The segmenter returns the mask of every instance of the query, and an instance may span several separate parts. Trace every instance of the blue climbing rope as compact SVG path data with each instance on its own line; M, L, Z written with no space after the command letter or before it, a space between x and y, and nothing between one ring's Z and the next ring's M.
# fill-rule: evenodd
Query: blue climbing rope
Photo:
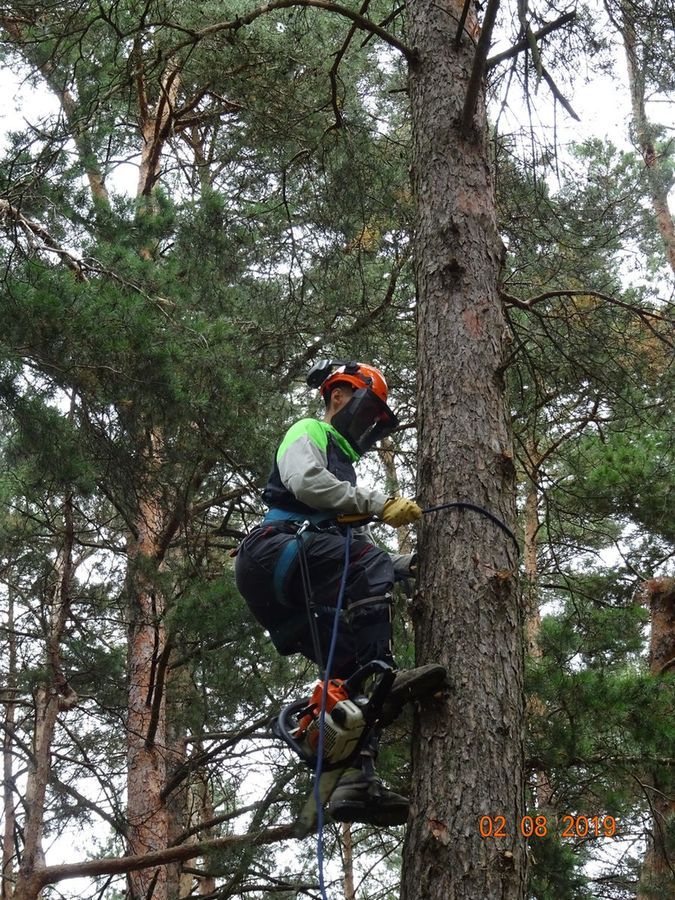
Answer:
M314 797L317 810L317 858L320 888L322 900L328 900L325 889L324 876L323 832L324 824L323 806L320 799L319 784L323 766L324 744L324 732L327 698L328 692L327 688L336 647L339 628L340 616L343 604L350 557L351 527L346 525L344 564L336 605L333 625L327 661L323 675L325 687L323 692L319 720L319 728L314 787Z

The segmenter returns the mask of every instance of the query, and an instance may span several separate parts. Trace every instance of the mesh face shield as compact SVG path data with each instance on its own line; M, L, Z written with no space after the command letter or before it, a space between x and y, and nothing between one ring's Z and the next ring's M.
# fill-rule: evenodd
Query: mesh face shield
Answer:
M388 406L368 388L357 389L348 403L332 417L331 424L350 444L358 454L362 455L372 449L376 443L393 432L399 424L398 419Z

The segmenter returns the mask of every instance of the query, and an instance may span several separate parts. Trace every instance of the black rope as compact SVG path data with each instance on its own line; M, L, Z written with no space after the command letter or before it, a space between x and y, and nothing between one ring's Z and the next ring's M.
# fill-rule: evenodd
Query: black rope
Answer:
M295 538L298 542L298 559L305 602L311 636L316 662L322 673L324 667L319 634L316 620L313 600L314 598L306 551L305 541L303 540L304 532L302 528L296 533Z
M481 506L468 502L458 501L439 504L424 508L422 511L425 514L452 508L467 509L477 512L486 517L501 529L505 533L510 537L514 544L519 555L520 553L520 546L517 538L513 531L500 519L495 515Z

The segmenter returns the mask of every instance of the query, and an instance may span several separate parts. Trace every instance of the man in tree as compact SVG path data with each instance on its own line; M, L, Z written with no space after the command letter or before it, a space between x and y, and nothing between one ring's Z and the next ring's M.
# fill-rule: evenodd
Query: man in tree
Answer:
M414 566L414 555L392 556L375 545L364 522L374 516L394 528L419 520L423 511L413 500L388 496L377 490L357 485L354 463L379 440L392 432L399 422L387 405L387 385L380 370L362 363L332 364L323 360L310 371L308 384L319 387L327 408L323 420L303 418L290 428L281 444L263 497L270 508L262 524L245 539L237 555L236 576L239 589L257 620L267 629L276 648L284 655L299 652L323 668L328 652L346 557L346 540L350 542L344 594L345 613L339 627L331 676L347 678L370 661L381 660L395 668L392 646L392 590L395 580L409 577ZM330 809L334 819L380 825L404 824L408 815L407 799L384 788L374 769L378 736L373 734L355 767L346 772L332 796ZM406 702L423 697L444 682L445 668L434 664L397 673L381 716L383 725L394 720ZM348 521L362 523L352 531L345 528Z

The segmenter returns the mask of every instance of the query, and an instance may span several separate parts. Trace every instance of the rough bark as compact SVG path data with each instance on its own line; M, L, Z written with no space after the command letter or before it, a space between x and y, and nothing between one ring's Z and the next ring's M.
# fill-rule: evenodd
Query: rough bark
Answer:
M17 666L16 639L14 631L14 598L11 586L8 591L7 634L7 681L8 697L5 708L5 714L3 744L3 817L4 821L2 855L2 878L0 884L0 897L4 900L9 900L13 896L14 878L14 841L16 818L14 798L14 781L12 747L12 739L15 722L16 705L15 698Z
M636 900L651 900L655 897L667 896L675 881L675 787L671 767L666 764L650 771L648 795L652 810L652 827L648 839L648 847L642 869L640 887ZM670 672L669 683L663 683L664 708L675 714L672 686L672 673L675 669L675 578L664 578L648 582L644 586L651 613L650 672L656 678L664 678Z
M446 703L424 705L415 721L411 809L404 851L403 900L474 900L481 898L520 900L525 896L525 846L517 831L524 810L523 767L523 617L517 581L517 551L508 537L488 520L471 512L445 512L424 517L420 531L420 592L415 610L417 663L441 662L448 668L450 688ZM485 507L515 528L515 481L508 405L501 373L508 337L497 288L503 246L497 231L488 155L484 97L481 91L469 133L461 130L460 123L475 47L466 34L458 47L453 41L464 4L458 0L412 0L408 7L408 38L420 61L409 73L413 131L413 180L416 203L415 266L418 296L419 496L423 505L464 498ZM507 838L482 838L478 829L482 815L505 817ZM466 30L476 31L474 12L470 9Z
M136 535L129 538L127 549L130 567L128 661L127 759L127 813L129 824L128 844L130 855L141 855L161 850L168 846L168 813L161 793L166 783L167 764L166 753L166 705L165 694L157 678L159 664L165 649L164 598L153 578L158 566L157 554L162 535L163 515L161 501L150 489L140 504ZM167 876L166 867L155 869L145 869L130 873L128 881L129 900L141 900L150 896L155 900L167 900Z
M624 18L622 35L626 57L635 138L646 167L652 207L660 234L663 241L668 262L675 275L675 225L668 201L668 191L660 170L659 157L654 146L653 129L648 120L645 105L645 74L641 63L635 26L633 19L635 12L627 3L622 4Z

